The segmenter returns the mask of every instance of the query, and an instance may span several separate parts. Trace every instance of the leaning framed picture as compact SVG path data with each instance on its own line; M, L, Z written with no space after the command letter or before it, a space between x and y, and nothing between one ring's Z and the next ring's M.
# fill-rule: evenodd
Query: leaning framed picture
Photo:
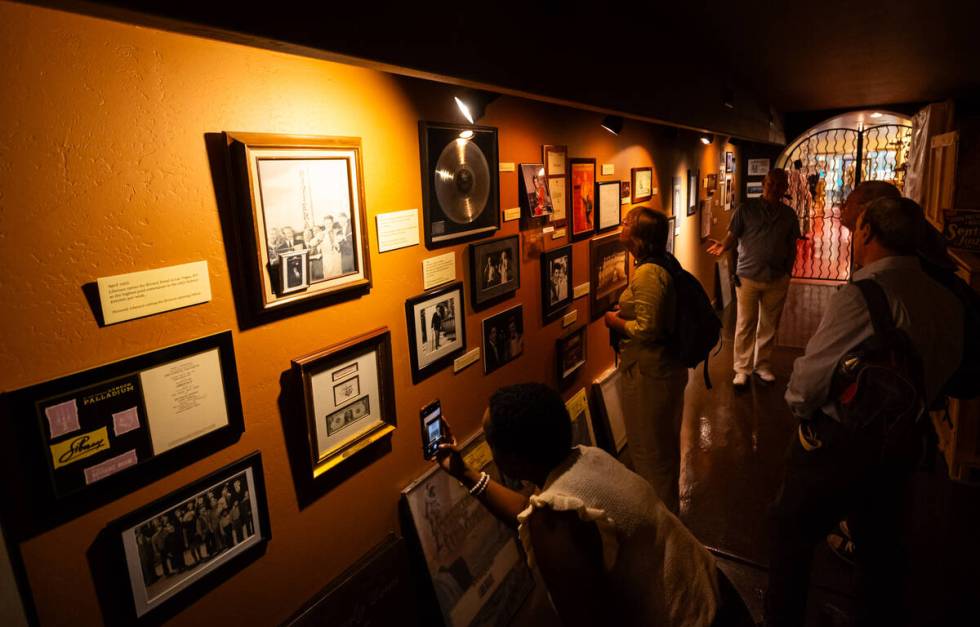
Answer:
M600 232L615 228L621 224L621 186L620 181L610 181L606 182L597 182L595 196L598 205L596 225L596 231Z
M590 306L592 320L596 320L617 303L620 295L628 284L628 269L629 255L619 237L619 231L590 240L590 279L592 288L590 292Z
M488 374L523 355L523 305L516 305L482 320L483 341L482 350L484 360L484 373Z
M620 454L627 444L627 435L623 413L622 390L622 377L620 369L613 366L594 379L592 385L592 396L595 409L595 423L603 434L603 448L615 455Z
M469 245L471 298L474 309L481 309L512 295L520 288L520 245L518 236L515 235L483 242L475 243Z
M491 127L449 124L421 121L419 125L424 234L426 246L430 249L458 243L467 239L489 236L500 228L498 144L497 128Z
M226 133L240 202L240 213L236 221L244 247L245 277L251 313L259 318L295 305L351 292L364 293L371 284L360 138L279 135L258 133Z
M48 487L53 502L63 499L82 499L123 487L132 489L153 479L153 468L189 461L233 442L245 429L231 331L226 331L30 386L9 394L14 418L34 423L37 441L33 467L27 474Z
M466 349L466 341L463 284L457 281L437 288L406 300L405 305L413 383L417 383L443 368Z
M559 248L543 252L541 256L541 274L542 307L543 317L546 322L553 320L573 301L572 278L571 274L572 264L572 245L567 245Z
M117 594L115 598L128 606L129 623L147 622L162 612L164 607L177 608L193 599L189 595L212 587L234 574L263 551L271 536L261 454L257 451L110 523L106 528L115 552L121 581L128 581L129 594Z
M547 218L553 214L552 200L548 188L544 166L540 164L520 164L520 187L519 197L523 215L526 219L541 218Z
M572 425L572 445L596 446L597 442L589 407L588 395L584 386L570 398L565 403Z
M592 235L595 231L593 211L594 205L594 193L596 165L596 159L572 158L569 160L570 178L570 205L572 214L571 219L572 224L571 235L573 240L583 239Z
M586 333L587 325L579 325L579 326L556 340L556 355L558 378L561 385L565 385L570 382L585 363L586 357Z
M312 475L316 479L341 463L354 457L369 445L391 434L396 429L396 417L390 332L384 327L292 360L292 368L303 392L302 405L305 409Z
M643 167L639 168L631 168L632 203L637 203L646 201L652 199L652 176L653 172L652 167Z
M558 225L563 224L567 216L568 194L568 166L567 147L563 145L542 145L542 154L548 185L548 191L551 197L553 212L550 218L550 223Z
M697 204L697 200L699 196L698 184L699 176L699 170L692 170L688 169L688 178L687 211L686 216L692 216L696 212Z

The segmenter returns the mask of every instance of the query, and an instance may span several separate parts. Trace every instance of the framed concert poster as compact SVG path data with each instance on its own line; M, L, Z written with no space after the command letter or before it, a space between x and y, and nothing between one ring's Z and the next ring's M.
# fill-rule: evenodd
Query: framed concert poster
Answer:
M520 250L519 237L515 235L469 245L471 298L474 309L484 308L515 293L520 288Z
M466 342L463 284L459 281L430 290L407 300L405 305L413 383L417 383L445 367L465 350Z
M590 240L590 279L592 288L590 292L590 306L592 320L597 320L614 305L618 303L619 296L628 284L628 272L629 254L620 240L618 231Z
M571 233L572 240L584 239L591 236L595 232L594 219L594 193L596 165L596 159L572 158L568 160L570 172L570 205L572 214L571 219L572 224Z
M541 256L541 275L542 307L543 317L546 322L554 320L573 300L572 276L572 245L567 245L563 247L543 252Z
M350 292L363 293L371 286L360 138L279 135L258 133L225 133L231 155L236 189L240 197L240 212L237 222L244 247L245 275L250 313L261 319L288 307Z
M652 167L644 167L640 168L631 168L632 203L637 203L646 201L652 199L652 176L653 172Z
M315 479L356 455L370 444L390 435L396 427L396 418L390 332L384 327L292 360L292 369L301 386L306 417L312 475Z
M497 128L492 127L448 124L422 121L419 125L425 245L430 249L455 244L468 239L490 236L500 227L498 140Z
M620 181L597 182L595 196L597 200L597 208L596 231L600 232L615 228L621 224L621 188Z
M553 211L550 218L551 223L559 226L565 222L567 216L568 198L568 166L567 147L562 145L542 145L542 154Z

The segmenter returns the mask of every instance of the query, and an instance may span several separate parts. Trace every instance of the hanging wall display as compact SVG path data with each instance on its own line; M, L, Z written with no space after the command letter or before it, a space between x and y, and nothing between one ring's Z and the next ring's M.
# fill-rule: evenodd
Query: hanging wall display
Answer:
M653 172L652 167L644 167L640 168L631 168L632 203L637 203L646 201L652 199L652 176Z
M734 198L733 181L732 176L726 174L725 181L725 211L731 211L734 204Z
M568 197L568 182L567 147L562 145L542 145L542 154L548 185L548 189L551 199L553 210L550 220L552 224L559 226L565 222L567 217Z
M572 445L596 446L596 441L594 428L589 408L588 396L584 387L567 400L565 404L572 424Z
M547 218L553 214L552 200L548 189L544 166L540 164L520 164L520 172L519 199L523 217L527 219L540 218Z
M456 243L465 238L489 236L500 227L498 141L497 128L424 122L419 123L425 243L427 247L432 248Z
M733 173L735 169L734 160L734 153L730 151L725 151L725 173Z
M482 320L483 343L482 350L484 362L484 373L488 374L523 355L523 305L516 305Z
M198 452L211 451L236 439L244 429L242 410L231 332L226 331L24 388L9 395L14 416L37 424L39 472L30 475L48 480L52 497L58 499L114 485L119 481L145 482L148 470L165 460L175 460L192 447Z
M747 159L747 176L764 176L769 173L770 165L770 160L766 158Z
M215 586L241 568L249 555L260 554L271 537L261 458L259 451L248 456L149 504L111 523L107 529L115 546L121 581L128 581L130 594L117 594L114 598L127 606L130 623L149 620L167 606L175 610L193 600L191 594ZM178 545L158 538L182 534ZM187 532L189 520L194 531Z
M680 177L673 177L672 182L672 192L671 216L678 216L682 207L682 183Z
M596 231L600 232L615 228L621 224L621 216L622 212L620 199L621 195L620 181L609 181L596 183L595 197L597 201L597 208Z
M698 190L699 170L690 170L689 168L688 173L687 216L692 216L696 212L698 195L699 197Z
M556 357L559 381L563 385L568 384L579 370L585 364L586 356L586 325L581 325L556 340Z
M674 254L676 233L675 231L676 219L674 216L668 217L668 232L666 244L667 253Z
M426 292L407 300L405 305L413 382L417 383L445 367L465 350L466 341L463 286L462 282L455 282Z
M701 200L700 203L700 236L703 241L709 237L710 237L711 231L712 216L711 207L711 201Z
M594 190L596 171L596 159L572 158L569 162L571 181L570 194L572 217L572 229L571 234L573 240L581 239L591 236L594 232Z
M514 235L485 242L469 244L471 298L474 309L480 309L514 294L520 288L520 245L518 236Z
M596 320L617 303L620 295L628 284L628 269L629 255L619 237L619 231L595 238L590 241L590 279L591 283L590 300L592 320Z
M319 477L342 462L353 458L370 444L390 435L396 428L396 417L390 333L386 327L375 330L292 360L292 368L303 392L302 406L305 410L312 478Z
M252 133L226 133L240 200L238 227L245 248L242 252L246 261L245 280L248 288L251 313L260 317L290 306L351 291L361 293L371 286L360 138L301 136Z
M544 321L549 322L557 318L566 307L571 304L573 298L572 279L572 245L565 246L542 253L541 258L541 273L542 309Z

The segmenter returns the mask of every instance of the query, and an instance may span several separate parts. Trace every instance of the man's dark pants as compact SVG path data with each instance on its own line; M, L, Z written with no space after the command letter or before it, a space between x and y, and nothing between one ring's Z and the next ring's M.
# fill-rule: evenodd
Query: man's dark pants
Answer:
M814 548L842 520L847 519L856 549L858 625L901 625L899 614L902 576L904 561L899 540L904 496L911 472L921 451L921 428L912 429L888 454L882 455L883 428L875 423L857 431L851 431L822 413L807 423L821 445L814 450L806 450L796 432L790 447L783 484L772 508L773 532L771 539L769 584L766 600L766 627L803 625Z

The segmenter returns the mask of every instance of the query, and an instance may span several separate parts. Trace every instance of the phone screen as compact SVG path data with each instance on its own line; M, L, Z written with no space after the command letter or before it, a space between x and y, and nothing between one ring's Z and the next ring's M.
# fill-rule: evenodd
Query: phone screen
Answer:
M433 457L438 449L439 444L445 440L445 433L441 413L441 403L437 400L424 407L421 411L421 419L422 437L424 456L428 459Z

